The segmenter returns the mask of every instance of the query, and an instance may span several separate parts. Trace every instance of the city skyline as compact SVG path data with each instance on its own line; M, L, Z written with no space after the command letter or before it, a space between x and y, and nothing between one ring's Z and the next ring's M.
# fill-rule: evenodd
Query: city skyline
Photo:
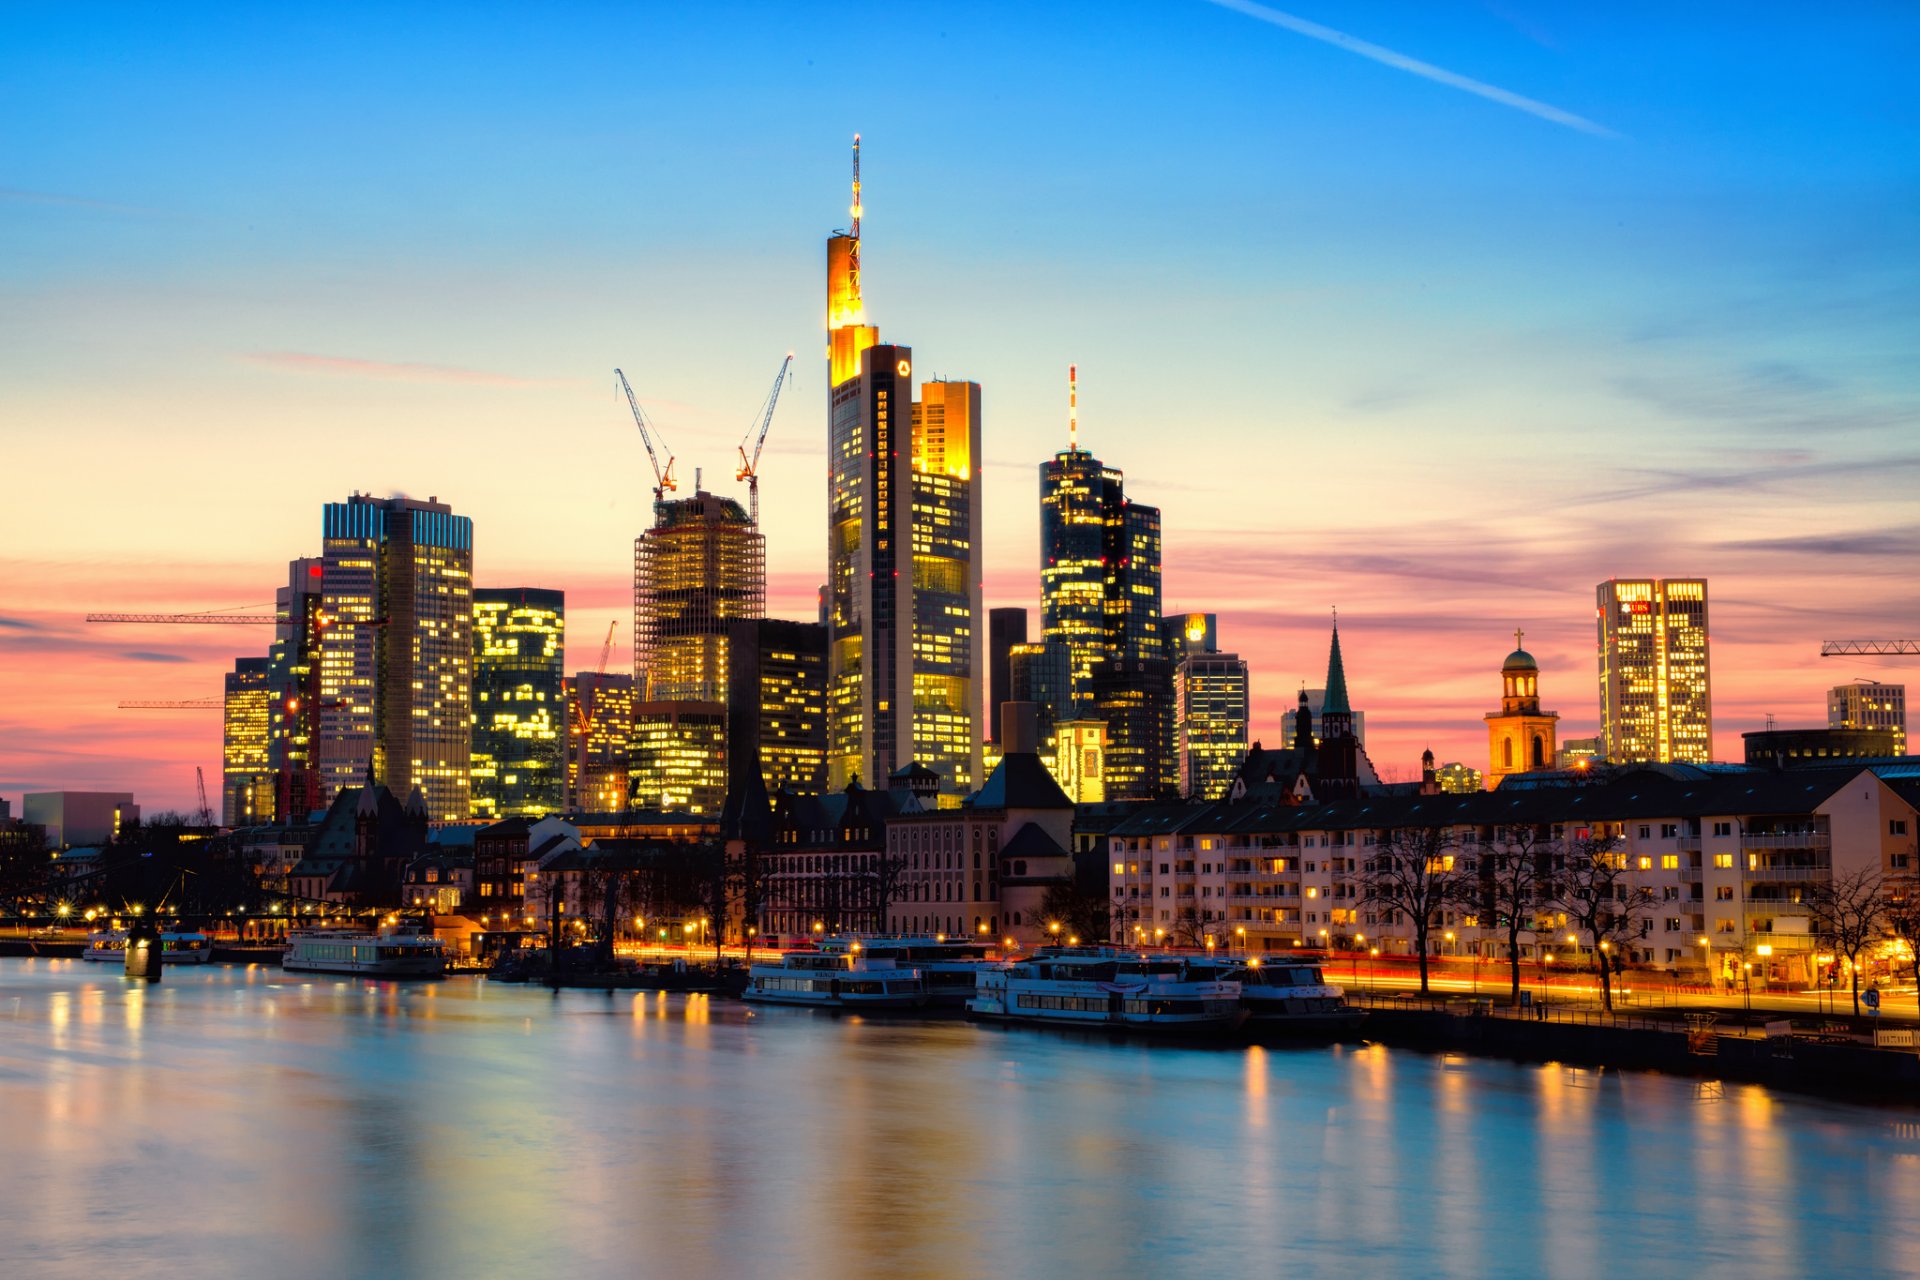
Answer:
M440 93L417 133L368 148L297 78L274 123L348 181L337 191L271 155L248 190L200 188L176 141L158 148L177 173L133 153L277 70L261 53L97 147L20 140L0 222L23 253L0 269L10 299L0 407L15 474L61 482L22 487L0 521L0 795L52 788L132 790L147 811L192 808L194 766L219 769L219 715L114 711L123 697L215 698L235 659L266 653L243 628L87 628L88 609L189 610L269 602L288 561L313 554L312 509L350 490L436 494L474 522L474 584L566 591L573 673L631 601L630 543L647 525L645 460L609 372L623 362L680 461L722 477L764 394L764 364L792 348L801 380L820 379L819 236L845 221L844 145L865 133L869 306L888 332L984 387L985 604L1039 606L1036 465L1065 446L1059 378L1081 366L1081 445L1128 474L1129 493L1163 510L1165 611L1218 613L1253 674L1253 737L1274 746L1297 687L1315 681L1334 604L1371 756L1388 773L1415 777L1421 747L1481 767L1488 697L1513 627L1524 627L1566 739L1598 731L1591 591L1602 578L1703 576L1713 584L1713 757L1738 760L1743 730L1824 723L1826 689L1857 677L1903 682L1897 661L1817 658L1822 638L1920 633L1903 570L1920 543L1911 503L1913 202L1888 65L1824 65L1877 33L1830 18L1798 49L1750 32L1735 59L1709 16L1647 48L1578 14L1532 36L1489 14L1386 10L1354 33L1598 125L1602 134L1369 60L1243 13L1196 5L1125 13L1059 84L957 122L906 80L884 77L865 101L838 101L756 41L742 55L770 81L711 113L700 138L640 132L536 164L538 138L508 137L500 173L450 162L479 144L454 117L498 110L447 70L354 121L366 131ZM808 619L825 568L818 522L826 435L818 381L783 402L762 467L770 617ZM186 69L148 52L132 82L102 83L103 44L137 40L48 19L32 63L0 53L18 95L81 140ZM1073 94L1104 107L1157 40L1153 94L1099 129L1074 125ZM526 123L529 134L646 105L585 89ZM313 63L398 75L399 35L358 55L319 39ZM1008 85L1035 54L992 53L980 29L945 33ZM231 166L259 125L204 122L211 162ZM471 206L459 184L522 182L537 172L544 194ZM553 450L551 502L528 501L530 441ZM821 99L803 126L769 111L778 90ZM703 35L701 18L660 19L663 53ZM508 57L502 33L463 48L479 68ZM1789 111L1803 118L1791 146L1762 146ZM1204 70L1218 78L1205 107L1179 103ZM450 142L450 156L406 179L407 164ZM1654 83L1691 58L1692 90ZM47 55L61 33L86 75ZM1066 19L1024 18L1038 44ZM892 39L936 38L917 18ZM726 326L724 348L691 333Z

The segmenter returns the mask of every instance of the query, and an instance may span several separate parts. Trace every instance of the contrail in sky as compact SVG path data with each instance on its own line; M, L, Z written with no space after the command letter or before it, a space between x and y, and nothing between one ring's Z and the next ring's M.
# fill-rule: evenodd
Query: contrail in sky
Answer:
M1377 62L1589 134L1610 138L1619 136L1615 131L1575 114L1444 69L1325 26L1250 0L1208 0L1209 3L1333 46Z

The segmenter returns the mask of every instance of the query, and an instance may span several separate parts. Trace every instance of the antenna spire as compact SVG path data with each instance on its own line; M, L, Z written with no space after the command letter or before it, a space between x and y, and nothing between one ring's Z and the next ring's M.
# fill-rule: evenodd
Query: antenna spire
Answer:
M850 207L851 223L850 233L851 237L849 268L849 281L852 297L856 302L861 298L860 283L860 257L862 204L860 170L860 135L856 133L853 140L852 157L852 202Z
M1078 424L1077 407L1077 365L1069 364L1069 423L1070 443L1069 452L1077 452L1077 428Z

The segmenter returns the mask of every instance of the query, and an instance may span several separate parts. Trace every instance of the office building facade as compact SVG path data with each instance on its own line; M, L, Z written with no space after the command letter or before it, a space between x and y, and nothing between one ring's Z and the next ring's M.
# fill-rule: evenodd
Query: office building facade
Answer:
M537 588L477 588L474 593L471 783L471 818L492 822L512 816L543 816L560 810L565 793L566 699L564 687L565 593Z
M229 827L249 826L274 821L276 785L271 756L275 699L271 658L239 658L224 680L222 825Z
M1712 723L1709 670L1707 581L1702 578L1668 579L1613 579L1597 585L1598 664L1603 754L1609 763L1667 762L1704 763L1712 758Z
M628 809L635 697L633 677L624 673L579 672L565 682L567 739L565 810L570 813L613 813Z
M1905 690L1903 684L1858 680L1831 688L1828 694L1828 725L1835 729L1869 729L1890 730L1894 736L1896 756L1906 754Z
M826 697L827 629L819 624L774 619L741 620L733 624L727 735L729 757L751 740L768 793L785 788L796 794L820 794L826 789L827 733Z
M319 646L318 770L323 804L342 788L360 786L371 760L374 781L400 797L420 789L430 822L460 822L469 818L472 667L472 522L436 500L381 499L355 494L347 502L326 504L323 514L322 595Z

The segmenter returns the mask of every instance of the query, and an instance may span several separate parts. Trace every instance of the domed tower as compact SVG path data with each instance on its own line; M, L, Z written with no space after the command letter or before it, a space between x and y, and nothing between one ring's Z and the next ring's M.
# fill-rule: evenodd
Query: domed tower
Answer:
M1556 767L1558 712L1542 711L1538 688L1539 670L1536 660L1520 645L1524 632L1516 630L1516 649L1505 658L1502 667L1503 694L1501 711L1485 715L1489 731L1489 767L1486 775L1489 788L1497 787L1502 778L1511 774Z

